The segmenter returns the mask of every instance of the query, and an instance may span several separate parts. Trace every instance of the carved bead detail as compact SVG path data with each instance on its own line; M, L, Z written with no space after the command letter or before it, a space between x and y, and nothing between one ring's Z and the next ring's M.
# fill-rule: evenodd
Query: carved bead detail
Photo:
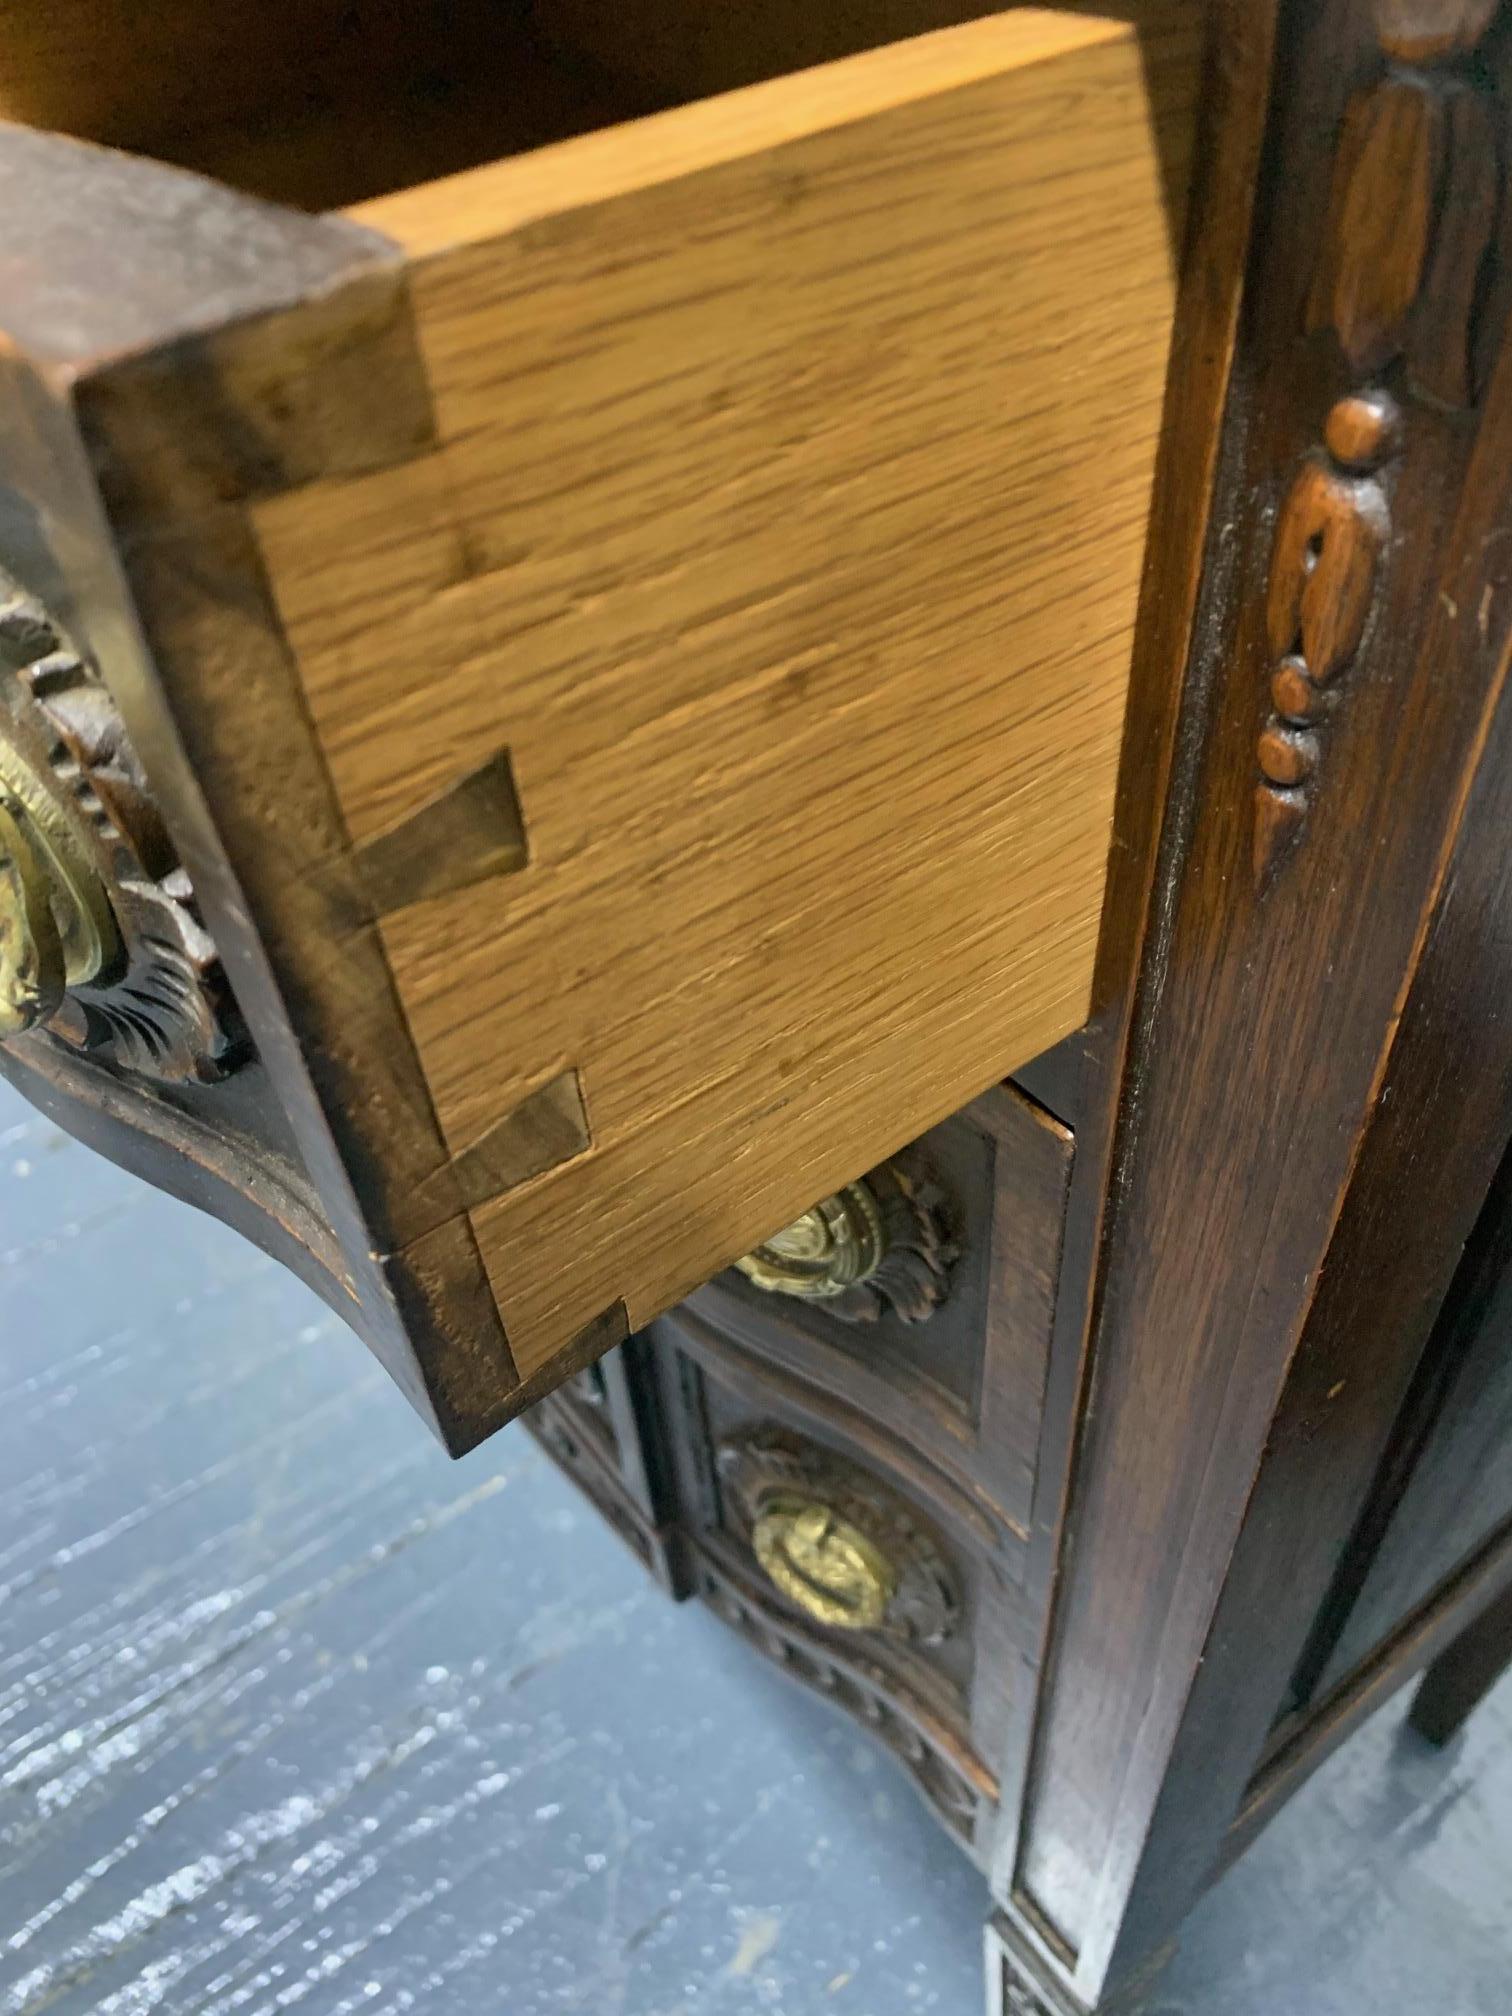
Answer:
M1348 99L1336 145L1325 228L1303 315L1306 332L1332 331L1347 366L1361 378L1398 370L1411 393L1448 407L1474 404L1512 298L1512 285L1499 278L1492 250L1505 226L1499 104L1487 77L1466 61L1501 11L1500 0L1374 0L1382 72ZM1367 384L1336 398L1323 422L1321 447L1295 475L1279 515L1269 575L1266 609L1271 711L1258 741L1252 867L1262 893L1304 824L1323 751L1317 729L1328 709L1332 688L1359 651L1374 604L1392 520L1382 473L1401 447L1401 414L1390 393Z
M1271 694L1274 711L1281 720L1293 723L1305 723L1317 719L1326 705L1325 695L1311 683L1304 661L1287 657L1272 675Z
M1385 392L1371 391L1340 398L1324 420L1325 457L1307 461L1294 479L1280 513L1272 555L1266 612L1267 641L1273 662L1270 683L1272 711L1260 735L1253 849L1256 884L1263 891L1307 814L1306 788L1319 767L1321 748L1317 726L1327 706L1327 689L1344 672L1360 646L1374 601L1380 560L1390 531L1389 501L1377 474L1399 440L1399 413Z
M1261 737L1259 756L1261 770L1270 782L1285 787L1295 786L1304 782L1316 766L1318 750L1316 738L1309 733L1271 726Z
M699 1556L699 1591L724 1619L791 1676L847 1711L880 1739L908 1773L949 1831L969 1842L979 1806L990 1794L986 1783L974 1783L948 1742L935 1734L934 1719L895 1676L859 1657L842 1661L826 1647L797 1636L794 1626L767 1608L764 1601L718 1572L706 1557Z
M1334 403L1324 423L1324 442L1333 461L1354 474L1368 473L1382 466L1397 448L1401 417L1393 401L1384 393L1374 390L1345 396Z

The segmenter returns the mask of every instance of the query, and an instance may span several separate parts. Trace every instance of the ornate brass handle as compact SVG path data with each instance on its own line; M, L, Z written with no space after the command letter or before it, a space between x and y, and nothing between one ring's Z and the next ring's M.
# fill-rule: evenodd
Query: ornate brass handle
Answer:
M60 1005L64 976L59 937L51 910L51 891L12 803L0 796L0 1036L22 1031Z
M871 1322L885 1316L910 1325L924 1320L944 1301L957 1248L946 1227L945 1198L935 1183L919 1171L913 1150L823 1199L734 1264L751 1283L765 1293L825 1304L829 1314L849 1322Z
M819 1622L832 1627L869 1631L882 1623L899 1581L898 1571L887 1555L856 1527L819 1499L791 1498L768 1503L754 1523L751 1542L759 1563L780 1592Z
M92 982L119 950L119 935L102 884L75 844L65 819L58 814L26 770L15 749L0 740L0 1035L14 1034L54 1015L63 1003L66 988Z
M880 1204L865 1182L856 1182L823 1199L736 1263L737 1269L763 1291L809 1300L831 1299L872 1278L887 1253L887 1239Z
M108 687L41 603L0 570L0 1039L57 1040L118 1067L158 1079L219 1079L238 1062L246 1041L211 944Z
M748 1543L757 1562L781 1597L825 1627L880 1633L915 1644L937 1644L954 1631L961 1610L958 1583L942 1546L926 1522L898 1494L863 1469L785 1429L772 1426L743 1431L720 1444L717 1461L730 1528Z

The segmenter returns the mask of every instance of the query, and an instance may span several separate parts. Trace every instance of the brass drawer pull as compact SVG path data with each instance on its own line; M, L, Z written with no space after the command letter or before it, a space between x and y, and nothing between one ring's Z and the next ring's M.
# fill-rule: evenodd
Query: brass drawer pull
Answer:
M899 1494L864 1469L788 1430L773 1426L742 1432L721 1443L717 1461L729 1529L746 1543L777 1592L813 1620L829 1628L879 1633L923 1646L950 1637L959 1623L961 1600L957 1579L940 1540Z
M807 1300L828 1300L872 1279L889 1249L880 1205L866 1182L856 1182L824 1198L754 1250L736 1261L737 1268L761 1290Z
M883 1621L898 1582L898 1568L862 1532L821 1500L796 1498L771 1503L755 1520L751 1544L761 1566L779 1591L816 1620L829 1626L862 1630L877 1628Z
M240 1061L240 1024L222 983L216 951L202 925L187 877L178 863L113 699L103 681L42 604L0 570L0 1037L44 1036L151 1079L214 1081Z
M933 1182L916 1180L897 1163L887 1163L825 1198L733 1264L753 1285L765 1293L825 1304L831 1314L851 1321L871 1322L888 1315L908 1325L926 1320L945 1298L958 1249L946 1230L943 1195Z

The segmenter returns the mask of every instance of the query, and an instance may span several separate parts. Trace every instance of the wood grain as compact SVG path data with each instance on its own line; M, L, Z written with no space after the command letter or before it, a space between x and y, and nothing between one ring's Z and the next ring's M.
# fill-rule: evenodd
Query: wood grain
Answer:
M1023 1594L1026 1649L1010 1683L1011 1743L1001 1768L1004 1790L993 1893L1010 1911L1035 1757L1036 1724L1056 1679L1053 1633L1074 1469L1094 1368L1092 1341L1103 1239L1117 1206L1119 1133L1137 1107L1141 1072L1135 1036L1142 987L1159 988L1169 957L1171 852L1178 854L1195 816L1194 750L1182 707L1214 585L1222 592L1228 557L1226 499L1237 477L1224 445L1223 416L1238 330L1253 206L1264 144L1277 25L1276 7L1228 0L1211 10L1192 198L1140 604L1091 1024L1018 1079L1074 1128L1077 1140L1036 1470L1032 1527ZM1037 1932L1027 1915L1017 1929L1032 1942ZM1047 1973L1065 1960L1046 1953Z
M8 277L0 362L0 508L8 566L49 605L108 683L194 889L271 1087L266 1124L243 1132L226 1109L215 1167L251 1204L250 1217L184 1167L182 1128L144 1128L134 1164L244 1223L293 1224L279 1200L269 1221L261 1199L286 1191L289 1152L301 1163L329 1234L312 1245L313 1268L428 1422L459 1453L524 1402L375 931L243 512L247 499L336 470L352 473L411 458L428 438L430 405L409 332L398 252L340 219L313 220L260 205L192 176L48 134L0 127L0 261ZM403 1250L452 1216L451 1231L410 1260ZM92 1098L108 1108L115 1091L94 1071ZM119 1150L119 1128L85 1129ZM326 1260L332 1234L342 1256L338 1279Z
M438 423L438 450L418 463L261 501L254 510L262 551L350 834L359 845L392 828L507 747L531 857L524 871L387 916L383 938L448 1142L458 1154L542 1083L577 1068L592 1152L472 1214L521 1372L534 1371L616 1297L638 1325L792 1216L1075 1027L1086 1014L1173 289L1151 112L1132 30L1030 11L885 50L364 207L360 218L405 246Z
M1481 1216L1397 1423L1394 1441L1362 1518L1355 1548L1332 1592L1333 1630L1319 1648L1313 1672L1320 1695L1344 1684L1408 1616L1457 1575L1482 1546L1486 1535L1512 1523L1512 1356L1506 1347L1512 1311L1512 1162L1504 1162ZM1483 1087L1493 1127L1506 1139L1508 1068L1505 1057ZM1450 1109L1453 1130L1440 1145L1446 1179L1457 1178L1465 1123ZM1464 1206L1445 1180L1445 1230L1460 1231Z
M1284 173L1263 180L1223 447L1231 506L1209 560L1183 736L1196 804L1168 798L1162 925L1136 1019L1094 1336L1094 1403L1084 1424L1070 1550L1062 1556L1057 1636L1016 1880L1078 1956L1078 1986L1087 1998L1165 1939L1201 1880L1277 1705L1253 1701L1246 1670L1308 1621L1293 1614L1290 1561L1307 1526L1296 1498L1267 1488L1280 1401L1368 1145L1504 678L1507 628L1496 555L1508 517L1503 431L1512 423L1512 379L1504 346L1475 424L1413 401L1392 496L1395 536L1349 703L1330 729L1330 780L1280 886L1257 900L1244 863L1275 507L1352 372L1337 332L1307 333L1307 292L1325 227L1343 108L1383 62L1364 8L1342 5L1291 18L1267 146ZM1255 1578L1245 1635L1219 1633L1214 1615L1242 1534Z

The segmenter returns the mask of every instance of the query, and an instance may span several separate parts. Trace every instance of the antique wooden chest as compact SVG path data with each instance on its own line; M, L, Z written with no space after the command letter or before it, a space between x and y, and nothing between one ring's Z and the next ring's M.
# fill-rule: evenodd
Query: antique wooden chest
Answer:
M702 1596L755 1646L877 1734L986 1877L992 2006L1055 2015L1138 2006L1191 1900L1386 1692L1429 1667L1418 1724L1447 1738L1512 1650L1510 888L1512 539L1508 19L1494 0L1160 1L987 13L953 0L831 7L582 0L283 0L252 11L68 0L0 20L0 1069L73 1132L265 1244L341 1310L453 1454L521 1415L673 1594Z

